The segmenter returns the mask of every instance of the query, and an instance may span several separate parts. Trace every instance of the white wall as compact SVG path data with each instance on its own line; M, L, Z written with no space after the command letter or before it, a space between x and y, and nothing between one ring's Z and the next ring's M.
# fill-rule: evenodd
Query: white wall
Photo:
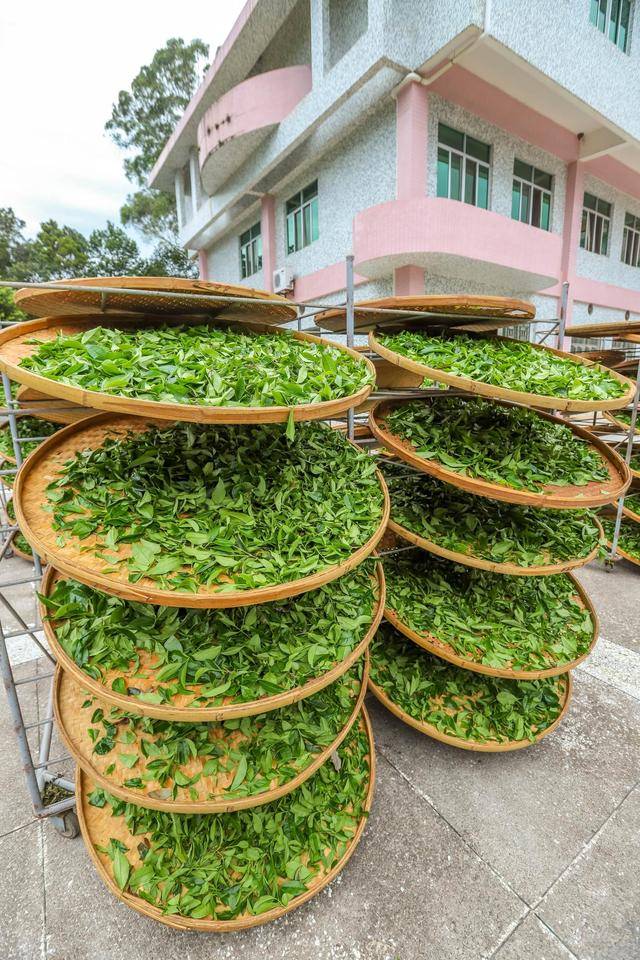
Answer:
M606 256L590 252L579 247L576 272L580 276L599 281L640 291L640 268L627 265L621 260L623 233L625 213L628 212L640 217L640 201L632 198L590 175L585 177L585 191L593 194L603 200L613 204L612 225L609 242L609 250Z

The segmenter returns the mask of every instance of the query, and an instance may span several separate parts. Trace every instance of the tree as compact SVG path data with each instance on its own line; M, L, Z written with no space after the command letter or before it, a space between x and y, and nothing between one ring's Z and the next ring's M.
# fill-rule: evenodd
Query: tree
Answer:
M12 289L8 288L0 288L0 320L5 321L20 321L28 319L28 315L16 307L14 300L14 293Z
M128 196L120 211L121 222L126 226L130 225L136 227L145 238L152 240L161 239L167 241L174 241L178 230L175 201L174 197L159 191L143 189Z
M197 278L199 274L196 265L185 249L176 243L161 241L145 265L145 274L151 276L177 276L191 278Z
M89 259L89 247L87 239L78 231L68 226L60 226L54 219L41 222L39 231L34 240L25 242L20 249L12 268L15 279L29 281L45 281L85 275Z
M22 232L26 226L25 221L18 218L11 207L0 208L0 279L14 279L11 275L11 268L19 256L21 249L26 243Z
M87 276L104 276L137 275L146 272L145 263L141 256L136 241L121 228L108 221L105 228L93 230L88 239Z

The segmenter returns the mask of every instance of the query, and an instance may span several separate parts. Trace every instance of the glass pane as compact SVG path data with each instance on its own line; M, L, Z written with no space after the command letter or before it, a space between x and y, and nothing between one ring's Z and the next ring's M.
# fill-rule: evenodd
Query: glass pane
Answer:
M599 217L598 219L601 225L601 239L599 252L603 255L608 255L609 231L610 221L606 218Z
M615 43L617 39L618 29L618 21L620 10L620 0L611 0L610 18L609 25L609 38Z
M287 218L287 252L291 253L295 251L295 214L290 214Z
M541 223L541 200L542 194L539 189L533 189L532 194L531 224L536 227L540 227Z
M450 188L449 195L451 199L461 200L461 176L462 158L456 154L450 154L450 161L451 170L450 181Z
M245 232L241 234L239 240L241 248L243 246L249 241L250 237L250 233L249 231L245 231Z
M521 218L522 222L530 223L530 209L531 187L527 184L523 184L522 193Z
M444 124L440 123L438 129L438 134L439 142L456 149L462 151L464 146L464 136L463 134Z
M294 216L295 222L295 249L299 250L304 246L303 231L302 210L300 209L296 211Z
M288 200L286 204L286 214L293 213L300 206L301 202L301 195L302 194L298 193Z
M464 199L466 203L476 205L476 176L477 166L476 162L466 157L465 170L465 188Z
M625 214L625 220L624 222L625 226L633 226L634 216L627 212Z
M629 25L631 17L631 0L622 0L620 22L617 42L619 47L623 52L627 53L627 46L629 31Z
M311 203L311 240L312 242L318 239L319 235L319 226L318 203L318 199L314 198Z
M490 146L467 135L466 142L466 152L471 156L486 163L488 163L490 159Z
M591 23L597 26L598 20L599 0L591 0L590 7L590 11L589 18Z
M520 183L514 180L512 190L512 203L511 218L518 221L520 217L520 204L521 190Z
M260 235L256 241L256 269L262 269L262 240Z
M611 213L611 204L606 202L602 200L597 200L597 211L604 216L609 217Z
M306 204L303 208L303 245L305 246L311 243L311 211L310 204Z
M302 192L302 197L303 203L311 199L317 195L317 180L316 180L305 188Z
M584 197L583 204L586 208L595 210L597 205L597 201L595 197L590 194L585 192Z
M534 169L534 181L535 185L539 186L547 190L551 190L552 186L552 176L538 169Z
M598 16L598 27L604 34L606 23L606 16L607 4L608 0L600 0Z
M478 173L477 206L488 210L489 173L488 168L479 165Z
M587 249L587 220L588 214L586 210L583 210L582 214L582 218L580 240L580 247Z
M437 197L449 197L449 152L439 147L438 152L437 179Z
M631 265L638 267L640 263L640 233L633 233L633 239L631 255Z
M550 195L546 193L542 193L540 227L545 230L550 230L550 219L551 199Z
M525 180L532 180L532 174L533 170L532 166L516 159L514 161L514 174L519 177Z

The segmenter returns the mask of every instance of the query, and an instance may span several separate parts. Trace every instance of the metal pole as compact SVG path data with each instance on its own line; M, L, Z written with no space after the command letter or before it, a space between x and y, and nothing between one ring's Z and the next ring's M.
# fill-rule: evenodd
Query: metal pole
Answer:
M561 305L560 316L557 335L557 349L562 350L564 349L564 343L567 313L569 292L569 284L566 280L562 285L561 300Z
M639 396L640 396L640 365L639 363L636 379L636 389L632 408L630 424L625 455L625 463L629 465L632 451L637 417ZM617 508L616 518L609 557L610 562L614 560L622 522L624 501L624 495L619 498Z
M34 810L38 815L42 809L42 801L38 783L34 768L22 713L14 682L3 630L0 623L0 670L11 715L15 734L18 742L20 757L27 782L27 786Z
M354 254L349 254L346 258L346 328L347 346L353 349L354 343L355 318L354 316ZM354 439L355 432L354 425L354 410L351 406L347 413L347 435L350 440Z

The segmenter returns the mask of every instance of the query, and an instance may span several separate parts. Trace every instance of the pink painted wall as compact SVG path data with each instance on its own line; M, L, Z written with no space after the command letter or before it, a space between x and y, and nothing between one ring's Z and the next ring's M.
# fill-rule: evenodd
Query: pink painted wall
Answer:
M298 276L295 280L294 295L295 301L303 303L345 289L346 285L346 266L344 261L340 261L305 276ZM367 282L367 278L355 273L353 282L357 285Z
M394 270L394 294L397 296L407 296L421 294L425 292L425 273L424 268L412 265L408 265Z
M428 92L426 87L418 82L408 82L398 93L396 99L396 170L397 186L396 191L398 200L404 201L424 197L427 187L428 106ZM425 288L424 269L410 265L394 271L394 294L399 295L423 294Z
M208 281L208 263L207 254L205 249L198 249L198 256L199 279L204 281Z

